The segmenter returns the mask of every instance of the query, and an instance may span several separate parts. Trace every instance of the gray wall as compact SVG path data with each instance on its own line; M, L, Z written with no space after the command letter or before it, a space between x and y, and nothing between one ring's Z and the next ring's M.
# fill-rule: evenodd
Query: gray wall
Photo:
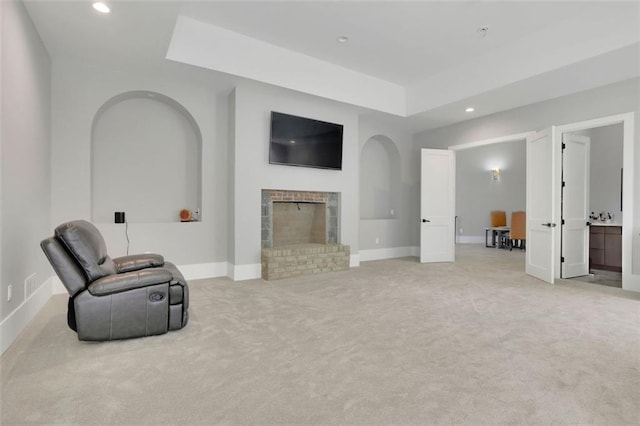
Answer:
M227 189L228 193L227 200L227 230L227 261L231 264L235 264L235 182L235 172L236 168L235 151L236 108L236 91L234 88L228 96L228 128L227 143L228 147L227 154L228 158L227 165Z
M228 86L215 79L215 75L192 67L168 64L169 69L143 70L130 69L126 71L109 69L105 67L92 67L69 61L53 61L52 156L52 223L56 224L79 218L91 220L91 136L92 122L99 108L112 97L129 91L144 90L160 93L173 99L189 111L199 126L202 136L202 221L195 223L133 223L129 225L130 252L159 252L172 261L180 265L219 262L227 261L227 141L227 102ZM119 256L126 253L125 226L111 223L102 223L97 225L104 234L111 256ZM143 169L157 167L152 162L140 165ZM165 171L169 177L174 173L170 167Z
M352 254L358 252L358 231L359 209L358 186L359 161L357 112L355 108L344 104L288 90L246 81L235 88L235 123L233 147L235 169L233 178L234 244L235 244L233 257L235 266L247 266L253 275L261 257L261 189L274 189L324 191L341 193L340 232L340 242L351 246ZM268 164L268 158L271 110L344 125L342 171Z
M179 222L179 211L184 208L194 211L200 209L201 181L201 141L199 129L183 108L172 100L149 92L130 92L108 104L95 117L91 136L92 208L92 219L94 223L114 223L114 211L125 211L127 222L136 223Z
M398 202L396 198L398 194L401 174L399 153L394 143L386 137L376 136L367 141L361 152L360 165L360 219L390 219L394 217Z
M542 102L537 103L440 128L414 134L414 148L441 148L445 149L450 146L536 130L540 130L553 125L560 125L629 112L637 112L640 107L640 79L636 78L605 86Z
M493 144L456 151L456 215L458 216L457 231L460 243L484 241L484 228L490 226L490 211L495 210L504 210L507 215L507 221L509 225L511 213L515 211L524 211L526 206L526 147L525 140ZM501 170L501 176L499 180L493 180L491 170L496 167Z
M38 285L50 277L51 272L45 257L39 246L40 240L51 234L50 218L51 208L50 185L50 135L51 68L49 56L22 3L13 1L1 1L0 5L1 15L0 53L2 103L0 120L1 124L1 204L0 208L1 236L0 268L1 274L0 319L4 319L24 301L24 280L35 272ZM7 303L7 286L13 285L13 299Z
M366 187L378 179L375 175L377 171L376 167L378 161L389 161L391 184L394 188L389 201L394 211L393 217L379 209L380 217L372 218L366 213L360 218L359 241L359 247L363 250L389 249L405 247L416 247L419 242L419 235L415 234L414 224L418 224L419 211L412 208L419 198L419 189L418 185L419 165L414 160L412 144L412 134L400 125L387 123L376 115L371 116L366 115L360 117L359 128L359 138L362 166L360 177L360 187ZM398 153L391 152L387 149L378 149L370 156L366 153L367 147L370 143L378 144L377 140L384 140L388 143L393 143ZM361 192L360 196L368 197L366 193ZM365 199L360 201L365 204L370 201ZM393 159L397 154L399 162Z
M618 124L591 129L588 133L591 140L590 185L590 211L597 213L604 211L614 213L614 222L622 224L622 214L620 200L621 182L620 171L623 165L623 124Z

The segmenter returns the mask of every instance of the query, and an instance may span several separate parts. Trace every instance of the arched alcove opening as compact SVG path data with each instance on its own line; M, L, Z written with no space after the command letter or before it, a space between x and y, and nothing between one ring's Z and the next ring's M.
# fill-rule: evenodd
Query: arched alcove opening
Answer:
M400 181L401 168L399 152L394 142L389 138L383 135L376 135L367 140L362 148L360 160L360 211L361 219L391 219L397 216L398 201L401 190Z
M125 211L128 222L178 222L180 210L185 208L194 211L199 210L201 205L201 189L202 137L199 127L191 114L178 102L162 94L148 91L130 91L115 96L104 103L98 110L93 119L91 139L91 161L92 221L100 223L114 222L114 211Z

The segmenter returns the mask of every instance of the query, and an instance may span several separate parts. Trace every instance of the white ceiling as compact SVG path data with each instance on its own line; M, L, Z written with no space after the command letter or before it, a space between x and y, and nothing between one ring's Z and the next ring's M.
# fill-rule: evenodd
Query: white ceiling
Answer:
M498 2L488 3L468 2L304 2L219 2L213 7L209 4L195 3L185 4L181 11L183 15L357 71L404 86L415 85L430 76L499 47L579 13L599 8L599 4L561 3L516 3ZM489 26L487 36L483 38L476 30L483 26ZM346 35L351 40L345 44L336 43L336 37Z
M404 116L414 130L422 130L602 85L639 75L640 19L638 2L488 2L484 1L452 2L404 2L280 1L234 2L111 1L112 14L99 16L87 1L28 1L24 3L54 61L68 58L115 67L137 67L150 69L177 66L166 58L213 70L209 72L220 78L233 74L349 103L372 110ZM474 115L465 114L461 109L472 101L476 108ZM349 36L349 44L336 43L336 37ZM484 37L477 31L482 25L490 28ZM208 40L193 39L197 33Z

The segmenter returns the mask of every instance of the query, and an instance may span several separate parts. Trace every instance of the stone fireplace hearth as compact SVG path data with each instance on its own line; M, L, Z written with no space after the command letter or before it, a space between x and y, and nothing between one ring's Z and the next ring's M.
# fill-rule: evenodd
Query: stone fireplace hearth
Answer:
M339 227L339 212L340 194L328 192L275 190L262 190L262 226L261 230L262 260L262 279L270 280L308 274L348 269L349 265L349 247L338 243Z

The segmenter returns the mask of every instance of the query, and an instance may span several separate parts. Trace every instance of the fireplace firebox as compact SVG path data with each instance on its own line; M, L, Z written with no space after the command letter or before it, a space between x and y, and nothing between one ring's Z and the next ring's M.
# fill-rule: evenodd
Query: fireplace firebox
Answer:
M262 190L262 230L261 242L262 248L262 279L270 280L308 274L349 269L349 246L338 244L340 194L331 192L275 190Z

